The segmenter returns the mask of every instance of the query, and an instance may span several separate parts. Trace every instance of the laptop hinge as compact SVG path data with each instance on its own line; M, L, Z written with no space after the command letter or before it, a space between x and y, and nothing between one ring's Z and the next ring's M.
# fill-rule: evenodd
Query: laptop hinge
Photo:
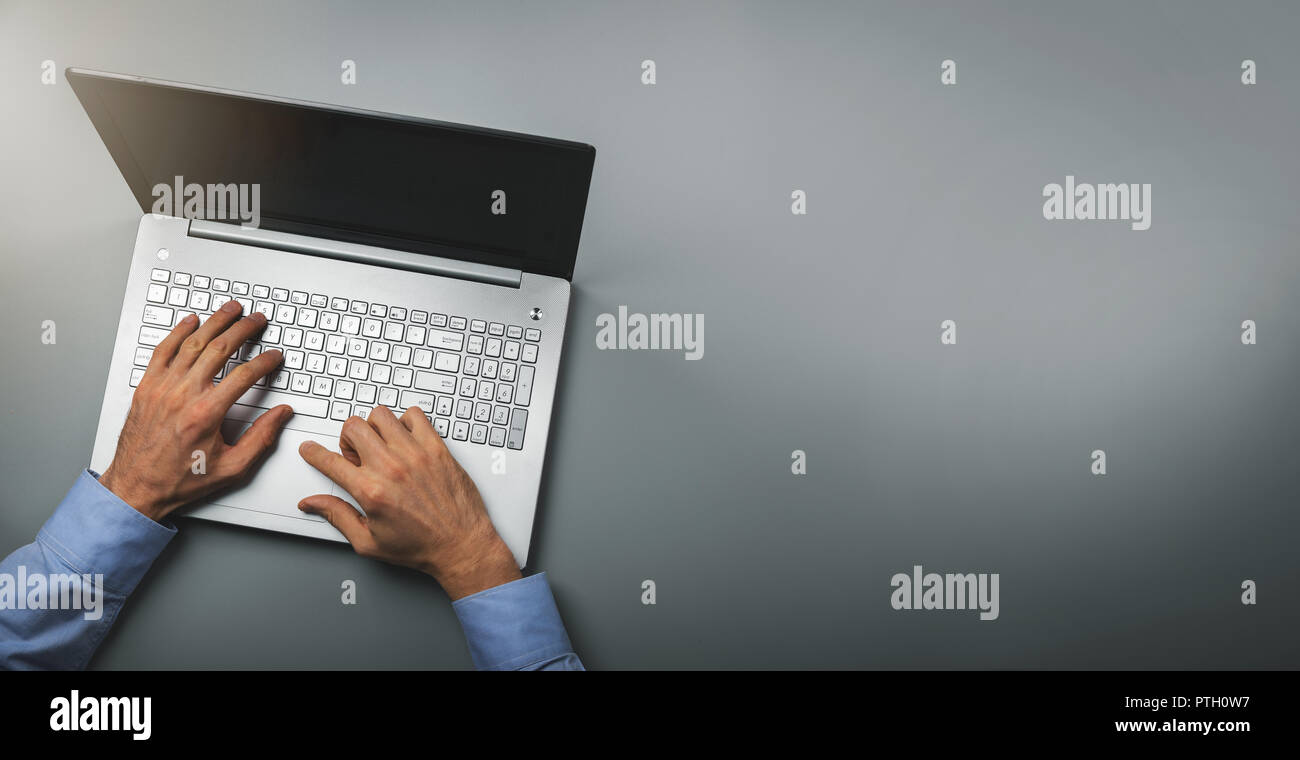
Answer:
M516 288L520 288L523 271L460 260L324 239L204 220L190 220L188 235L193 237L267 248L339 260L375 265Z

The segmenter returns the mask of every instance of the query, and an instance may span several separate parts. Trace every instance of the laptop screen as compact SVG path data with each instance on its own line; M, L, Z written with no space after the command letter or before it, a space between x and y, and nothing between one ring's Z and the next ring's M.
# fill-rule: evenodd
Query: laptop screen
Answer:
M204 201L239 187L246 209L257 199L259 228L455 258L571 279L596 151L590 145L384 114L350 112L313 104L279 102L254 95L210 92L172 83L148 82L71 70L67 77L144 211L223 221L240 221L233 208L206 208ZM197 185L204 197L196 201L188 185Z

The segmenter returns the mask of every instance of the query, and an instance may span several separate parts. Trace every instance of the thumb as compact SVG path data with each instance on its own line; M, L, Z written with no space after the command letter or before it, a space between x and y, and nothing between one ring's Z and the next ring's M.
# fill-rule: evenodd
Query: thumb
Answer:
M352 505L338 497L326 494L316 494L302 499L297 506L302 511L323 517L346 538L358 554L369 555L375 547L374 538L370 531L367 520Z

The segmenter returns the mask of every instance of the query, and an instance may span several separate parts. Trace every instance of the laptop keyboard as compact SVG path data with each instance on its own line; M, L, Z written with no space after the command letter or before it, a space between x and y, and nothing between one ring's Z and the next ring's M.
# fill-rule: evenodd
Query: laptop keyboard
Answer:
M217 377L273 347L284 352L284 366L259 382L239 403L264 408L289 403L297 414L342 422L354 414L365 419L376 406L387 406L399 415L409 406L420 406L442 437L488 446L519 450L523 448L541 333L540 329L358 300L155 268L151 274L130 381L131 388L138 385L155 347L190 312L205 318L231 299L242 303L245 315L260 310L269 320L261 337L240 347Z

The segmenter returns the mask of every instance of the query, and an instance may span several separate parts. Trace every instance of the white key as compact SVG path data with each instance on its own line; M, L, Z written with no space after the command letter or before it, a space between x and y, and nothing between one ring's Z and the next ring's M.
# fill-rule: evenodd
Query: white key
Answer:
M332 420L341 421L348 419L351 415L351 404L340 401L336 401L332 403L330 417Z
M532 342L536 342L540 341L541 334L540 329L530 328L525 331L525 340Z
M417 372L414 385L418 389L437 393L450 394L456 391L456 380L454 376L429 372Z
M173 284L180 286L189 286L191 282L191 275L187 273L175 273L173 280Z
M311 376L301 373L293 373L291 381L291 389L296 392L301 393L306 393L310 392L311 386Z
M323 349L325 337L323 333L315 331L311 331L306 334L305 347L310 350L318 351Z
M334 312L325 312L320 315L319 326L322 330L333 331L338 330L340 315Z
M369 342L361 338L354 338L347 341L347 355L353 358L365 358L368 353Z
M298 310L297 324L298 326L311 328L316 326L318 316L318 312L313 309L304 307Z
M398 402L398 391L392 387L379 388L379 404L385 406L396 407Z
M471 335L468 340L468 344L466 349L468 353L477 354L483 354L484 340L483 336L477 335Z
M393 372L392 383L396 386L404 388L408 388L412 386L413 373L411 369L403 367L397 367Z
M376 341L371 344L371 348L369 356L370 360L383 362L388 360L389 351L390 345L380 341Z
M190 299L189 308L195 311L207 311L210 300L210 294L202 291L192 291Z
M372 319L368 318L362 321L362 334L367 337L372 338L380 337L382 333L382 321L377 319Z
M328 412L329 402L325 399L321 399L301 396L255 387L246 392L236 403L244 405L268 409L281 404L289 404L294 410L295 414L325 418Z
M171 327L173 323L174 310L172 308L150 305L146 305L144 309L143 318L144 323L149 324Z
M412 350L410 346L404 345L394 345L392 349L390 361L396 364L409 365L411 360Z
M515 341L507 341L504 347L504 351L503 356L506 360L517 361L519 356L520 344Z
M486 331L486 322L483 320L475 319L470 321L470 324L469 328L471 332L482 333Z
M405 326L397 322L386 322L383 336L385 340L393 342L403 341L405 333Z
M210 277L199 275L193 275L193 287L202 289L206 289L210 287Z
M521 406L526 406L530 403L532 386L534 381L534 367L524 365L520 367L519 374L519 381L514 403Z
M284 360L286 368L295 369L301 369L305 361L305 354L302 350L291 349L284 352Z
M453 439L462 441L467 440L469 428L468 423L461 421L457 421L454 423L452 436Z
M358 386L357 395L357 401L364 404L374 404L377 390L375 386L367 384L362 384Z
M461 378L460 383L460 395L472 398L475 394L477 389L477 381L472 378Z
M418 346L423 346L427 338L427 328L417 325L411 325L407 327L405 335L405 342Z
M129 383L130 387L137 387L145 374L145 369L134 368L131 373Z
M443 395L438 397L435 409L436 414L449 417L452 413L454 403L452 397Z
M282 326L273 324L265 327L262 338L263 342L272 343L279 343L282 332Z
M188 305L189 297L189 291L182 288L172 287L169 293L168 302L169 306L184 307Z
M356 385L353 381L340 379L335 382L335 397L344 400L352 400L355 392Z
M450 421L445 418L437 418L434 422L435 429L442 438L447 438L449 431Z
M358 335L360 331L361 321L358 317L352 315L342 316L340 328L341 332L350 335Z
M169 270L154 268L151 273L151 280L155 282L164 283L168 282L170 279L170 272Z
M498 338L488 338L486 342L484 351L487 356L496 357L500 357L502 350L502 341Z
M312 393L319 396L330 396L333 392L333 387L334 379L327 377L316 377L313 382Z
M162 303L166 302L168 288L164 285L156 283L151 283L148 288L147 297L147 301L155 303Z
M146 346L155 347L167 337L168 331L154 327L146 326L142 326L139 333L138 342Z
M288 370L278 370L271 378L270 387L281 390L286 390L289 386L291 374Z
M347 346L347 340L342 335L332 334L327 336L325 344L325 349L328 353L337 354L343 354Z
M370 366L368 362L353 360L350 362L349 377L355 380L365 380L369 378Z
M413 362L415 366L427 369L431 368L434 354L429 349L415 349L413 357Z
M437 329L429 331L428 340L428 346L434 348L455 351L462 351L464 343L464 335L459 333Z
M308 372L315 374L320 374L324 372L326 362L324 356L320 354L312 353L308 354L305 367Z
M283 329L283 341L284 345L292 347L301 347L303 339L303 332L300 328L289 327Z
M379 384L388 384L390 381L392 368L388 365L380 364L375 364L372 368L370 380Z
M535 363L537 358L538 348L537 344L525 344L522 353L522 358L524 362Z
M221 292L229 292L230 287L230 283L228 280L220 278L215 278L212 282L212 289Z
M210 304L211 311L217 311L226 303L232 300L229 296L217 294L213 294Z
M515 379L517 365L509 363L501 364L500 371L500 380L504 382L513 382Z
M479 382L478 395L479 400L491 401L495 394L495 385L492 381L484 380Z
M293 325L296 319L297 309L293 306L286 304L282 304L276 308L275 317L275 321L289 325Z
M151 349L137 346L134 357L134 364L140 366L147 366L152 356L153 351Z
M459 354L441 351L437 353L434 368L438 371L454 373L459 371L461 358Z
M334 356L328 358L327 373L336 377L342 377L346 375L347 371L347 359L339 356Z

